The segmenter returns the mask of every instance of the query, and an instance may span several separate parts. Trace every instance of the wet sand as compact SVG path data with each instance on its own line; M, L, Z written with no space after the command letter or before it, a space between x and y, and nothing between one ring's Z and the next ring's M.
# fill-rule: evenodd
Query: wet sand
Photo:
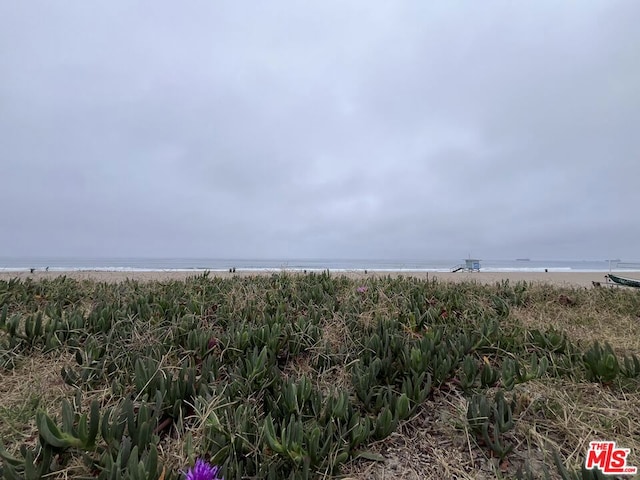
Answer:
M345 272L339 271L332 274L337 276L344 275L356 279L363 279L371 277L402 276L408 276L424 279L455 282L472 281L480 283L494 283L506 280L513 282L521 281L571 287L592 287L594 282L606 283L605 272L458 272L454 273L444 272L375 272L349 271ZM0 272L0 280L7 280L14 278L39 280L44 279L51 279L64 275L70 278L80 280L91 280L110 283L123 281L127 279L142 281L161 281L182 280L204 273L200 271L173 271L133 272L82 271L54 272L36 271L32 274L28 272ZM225 271L211 271L209 275L222 278L229 278L233 276L239 276L272 275L283 270L273 270L271 271L240 271L236 273L232 273ZM627 277L640 279L640 271L621 274ZM300 272L288 272L292 274L304 274Z

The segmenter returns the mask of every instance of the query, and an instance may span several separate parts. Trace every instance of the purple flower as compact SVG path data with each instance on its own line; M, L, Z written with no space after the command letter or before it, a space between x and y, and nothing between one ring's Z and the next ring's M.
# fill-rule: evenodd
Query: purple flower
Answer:
M201 459L197 459L194 466L186 472L186 480L224 480L224 477L218 477L219 467L210 465L209 463Z
M365 286L360 286L356 289L358 293L364 293L369 289Z

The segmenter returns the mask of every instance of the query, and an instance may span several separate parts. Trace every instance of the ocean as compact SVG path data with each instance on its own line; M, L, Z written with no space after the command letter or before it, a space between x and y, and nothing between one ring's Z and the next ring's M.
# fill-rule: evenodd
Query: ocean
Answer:
M456 266L464 263L464 259L425 260L421 259L408 260L326 259L219 259L197 258L75 258L34 257L30 258L0 258L0 271L28 271L33 268L37 270L62 271L204 271L227 271L231 268L241 271L321 271L326 270L342 272L365 271L449 272ZM480 270L488 272L571 272L606 272L611 270L640 271L640 262L622 262L618 260L559 260L516 259L512 260L480 260Z

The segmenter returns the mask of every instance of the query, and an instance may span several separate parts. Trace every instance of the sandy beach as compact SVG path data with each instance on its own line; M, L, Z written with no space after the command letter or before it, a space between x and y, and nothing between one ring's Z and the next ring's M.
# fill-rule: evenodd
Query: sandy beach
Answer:
M505 280L512 282L522 281L572 287L593 287L592 282L605 282L605 272L459 272L455 273L443 272L374 272L350 271L346 272L338 271L333 275L345 275L351 278L365 279L370 277L403 276L454 282L475 281L481 283L493 283ZM140 281L162 281L181 280L204 273L200 271L163 271L139 272L85 271L51 272L37 271L32 274L28 272L0 272L0 280L7 280L14 278L39 280L44 279L52 279L62 275L79 280L92 280L102 282L119 282L129 279ZM228 278L234 276L270 275L282 271L242 271L235 273L231 273L224 271L211 271L210 275L215 277ZM640 278L640 272L630 272L622 275L632 278ZM304 274L297 272L290 272L294 274Z

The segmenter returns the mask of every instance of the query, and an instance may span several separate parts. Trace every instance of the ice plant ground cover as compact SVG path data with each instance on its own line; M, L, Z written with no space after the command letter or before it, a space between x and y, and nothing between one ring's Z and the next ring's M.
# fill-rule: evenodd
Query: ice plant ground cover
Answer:
M601 288L576 289L503 282L492 285L453 284L402 277L353 280L325 273L220 279L204 274L184 281L101 283L60 278L53 280L0 282L0 476L6 478L72 478L132 479L225 478L392 478L597 478L582 469L590 440L607 439L631 450L628 465L640 465L640 292Z

